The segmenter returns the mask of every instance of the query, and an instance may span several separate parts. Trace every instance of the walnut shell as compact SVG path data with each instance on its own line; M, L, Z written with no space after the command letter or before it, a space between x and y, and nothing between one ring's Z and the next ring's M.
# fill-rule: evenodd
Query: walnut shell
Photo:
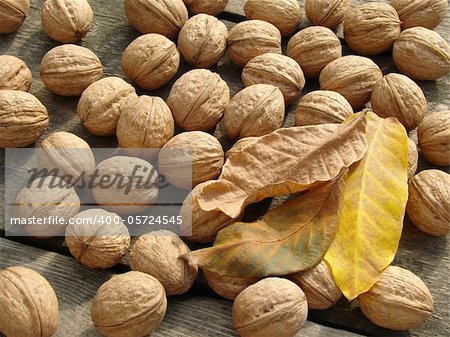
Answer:
M304 29L293 36L290 40L287 47L287 55L294 59L301 67L307 78L317 78L326 65L342 56L342 47L340 42L336 35L329 28L317 26L318 27L309 27Z
M243 150L243 149L257 141L261 137L244 137L237 141L225 154L226 159L228 159L232 157Z
M124 274L114 276L100 287L93 301L91 312L91 317L95 327L101 334L107 337L144 336L149 335L158 328L165 315L167 308L167 300L164 288L156 278L141 272L132 271Z
M2 314L2 318L0 321L0 331L9 337L50 337L56 332L59 322L59 317L58 300L54 290L47 280L40 274L30 269L16 266L0 270L0 306Z
M164 145L159 154L158 163L160 172L170 184L176 187L186 189L190 189L203 182L217 178L221 171L224 161L224 154L222 146L216 138L204 132L198 131L186 132L177 135Z
M417 276L408 270L390 265L383 273L379 281L367 292L359 296L359 301L361 309L366 316L374 323L382 327L394 330L406 330L414 327L422 323L430 316L433 309L433 301L432 296L424 282Z
M185 4L188 8L191 13L196 14L203 13L211 15L216 16L225 10L225 9L228 4L229 0L183 0Z
M28 91L31 85L32 81L32 74L30 70L24 62L18 58L14 56L6 55L0 55L0 90L6 90L4 89L15 90Z
M409 197L407 205L407 214L415 226L422 231L430 235L437 236L446 236L450 231L450 175L444 171L434 170L425 170L416 175L410 182L409 187Z
M42 6L41 13L41 20L43 29L47 34L52 39L62 43L73 43L82 39L90 30L92 26L94 17L92 9L87 0L45 0Z
M284 97L286 105L291 103L299 98L302 90L305 84L305 79L302 70L297 62L291 58L283 55L272 53L267 53L251 59L244 68L242 74L242 81L246 87L256 84L270 84L279 88L281 91Z
M119 119L125 107L129 100L137 97L134 87L118 77L106 77L91 84L82 94L78 103L77 110L78 117L85 127L94 135L102 136L115 135Z
M250 19L266 21L277 27L283 36L287 36L295 31L299 25L302 17L300 7L298 0L247 0L244 6L244 11L247 18Z
M40 65L40 73L41 79L47 88L51 91L62 96L76 96L81 95L84 90L91 84L99 79L103 76L103 67L98 57L89 49L77 45L67 44L52 48L43 58Z
M429 29L433 29L443 21L447 13L448 7L448 0L391 0L391 4L397 11L402 23L402 29L408 29L417 26L421 26Z
M437 32L421 27L414 27L403 31L394 43L393 52L393 56L395 64L398 70L408 76L416 80L436 80L446 75L450 70L450 49L449 45Z
M15 147L24 147L34 143L36 139L40 137L47 128L49 121L48 112L44 105L34 96L26 92L14 90L0 90L0 148Z
M446 166L450 166L450 111L441 111L443 112L438 112L427 115L419 126L417 131L418 137L418 143L422 154L426 160L436 165Z
M371 94L374 86L383 76L381 69L371 60L365 57L349 55L337 59L326 66L321 73L319 79L321 89L335 91L339 93L347 99L354 109L362 107L370 101Z
M198 14L188 20L181 30L178 39L178 49L187 63L198 68L208 68L217 63L224 56L227 46L228 30L224 23L212 16L205 14Z
M7 34L12 33L17 31L23 23L28 14L30 7L30 0L2 0L0 3L0 34Z
M204 270L203 274L208 284L215 293L224 298L232 301L244 290L249 286L261 280L257 278L242 278L225 276Z
M413 81L404 75L392 73L385 76L375 84L371 97L371 104L373 111L381 117L385 118L390 117L396 117L405 127L409 131L415 129L424 118L427 107L427 102L424 94L420 87Z
M271 277L262 280L248 287L239 294L234 301L232 311L234 327L239 333L241 337L264 337L269 336L290 337L295 335L305 323L308 313L308 309L306 297L302 290L294 283L286 279Z
M281 45L281 35L279 30L273 25L267 22L258 20L250 20L248 21L244 21L234 26L229 32L228 45L228 53L231 61L243 68L249 61L255 57L269 52L273 53L282 54Z
M366 55L374 55L382 53L390 48L401 32L401 22L395 9L388 4L377 2L363 4L347 12L344 22L344 34L345 40L350 48L359 54Z
M224 125L226 133L231 139L236 139L253 136L262 136L271 132L281 127L284 120L285 110L284 98L280 90L276 86L265 84L256 84L243 89L234 96L231 100L225 111L224 118Z
M192 286L197 276L198 268L187 261L182 255L191 253L189 247L174 233L164 230L159 230L140 236L131 249L129 262L132 270L146 273L153 276L163 285L168 296L179 295L187 292Z
M310 22L315 25L319 26L323 26L332 29L336 28L344 19L347 11L349 8L352 0L305 0L305 9L306 15Z
M419 157L417 145L415 143L411 138L408 138L408 180L413 178L417 170Z
M126 49L123 54L121 63L125 74L134 81L137 85L146 90L152 90L157 89L163 86L174 77L179 68L180 56L174 43L162 35L156 34L148 34L139 37L132 42Z

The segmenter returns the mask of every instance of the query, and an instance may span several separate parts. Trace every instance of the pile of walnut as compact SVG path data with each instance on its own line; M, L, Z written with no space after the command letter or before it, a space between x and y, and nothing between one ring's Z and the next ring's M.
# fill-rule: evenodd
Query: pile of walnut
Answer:
M219 176L225 160L266 134L282 127L286 105L298 100L307 79L318 79L321 89L303 96L298 103L295 120L297 126L325 123L340 123L370 102L373 111L382 117L395 117L410 131L416 128L421 155L432 164L446 166L450 164L450 110L426 115L427 102L421 88L412 80L435 80L450 72L450 46L434 29L447 14L447 0L421 1L392 0L390 4L372 2L349 10L350 0L305 0L306 17L315 25L295 33L303 17L297 0L248 0L243 9L248 19L229 30L215 16L225 9L229 0L124 0L124 9L129 21L142 35L130 44L123 53L122 68L129 80L144 90L154 90L167 84L177 73L182 58L195 68L208 68L218 63L227 51L232 62L243 68L242 80L246 88L231 98L227 83L216 73L203 69L188 71L176 81L166 102L159 97L137 96L134 86L117 77L103 78L103 65L93 51L77 45L65 44L52 49L43 57L40 68L41 80L50 91L63 96L80 96L77 112L81 123L95 136L117 135L120 146L131 153L133 148L162 148L157 159L159 170L174 187L194 188L180 211L182 215L192 211L192 222L181 224L181 232L193 231L187 239L198 242L211 242L222 228L236 221L219 212L201 210L196 199L200 188ZM197 277L198 269L184 258L190 249L173 233L160 231L141 236L131 248L130 265L133 271L114 277L100 288L92 304L92 319L99 332L106 336L146 336L155 330L163 319L167 308L167 297L187 292ZM207 283L220 295L233 301L234 326L241 336L294 336L306 320L308 309L327 309L339 300L342 294L334 282L329 267L324 261L311 270L282 278L244 279L226 277L205 272ZM8 337L50 337L58 326L58 303L53 289L41 275L23 268L15 267L0 271L0 330ZM32 80L31 72L23 61L13 56L0 55L0 147L23 147L34 143L45 131L49 122L47 108L29 90ZM408 329L422 323L432 314L433 300L428 288L417 276L402 268L388 267L377 284L358 298L361 309L374 324L397 330ZM407 207L407 215L422 232L442 237L449 233L450 175L440 170L426 170L416 175L418 151L414 142L410 141L410 195ZM66 228L25 228L32 236L51 237L66 232L66 243L74 257L81 263L92 268L109 268L118 263L130 248L131 239L127 227L121 222L109 227L99 223L93 226L73 225ZM62 43L75 43L87 35L93 24L93 12L87 0L45 0L41 12L42 27L49 37ZM44 194L48 182L39 188L34 184L24 189L17 198L19 216L37 215L29 206L37 192L45 197L39 202L51 205L63 198L71 200L72 208L59 210L61 217L86 217L131 212L119 206L79 212L80 201L74 189L66 190L64 195ZM96 164L93 155L75 159L68 152L57 159L44 155L38 160L43 167L57 167L63 172L75 168L87 172L97 169L126 175L138 163L153 168L143 159L118 157ZM0 0L0 34L14 33L26 18L30 5L29 0ZM71 133L57 131L41 142L44 149L90 148L85 141ZM183 158L174 158L165 150L182 146L193 148L192 183L181 174ZM369 57L391 49L396 67L402 74L384 74ZM223 118L226 134L237 142L225 155L219 140L204 132L215 128ZM124 203L140 200L150 205L158 198L158 190L149 190L144 194L123 195L116 191L111 197ZM358 55L342 56L342 44L333 31L342 21L346 43ZM290 36L286 56L282 55L282 36ZM39 216L54 214L54 207L40 207ZM174 136L175 125L187 131ZM102 191L93 190L94 197L100 199Z

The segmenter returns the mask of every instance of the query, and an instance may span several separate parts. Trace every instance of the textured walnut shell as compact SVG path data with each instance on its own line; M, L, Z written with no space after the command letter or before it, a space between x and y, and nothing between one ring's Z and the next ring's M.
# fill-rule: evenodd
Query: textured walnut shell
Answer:
M322 70L326 65L342 56L342 47L340 42L336 35L328 28L318 26L316 27L309 27L302 30L293 36L290 40L287 47L287 55L295 60L301 67L307 78L317 78Z
M373 2L360 5L347 12L344 22L344 33L345 41L351 49L359 54L366 55L374 55L379 54L389 49L401 32L401 22L395 9L388 4L377 2Z
M371 97L371 104L373 111L383 118L392 117L396 117L405 127L409 131L415 129L424 118L427 107L427 102L424 94L420 87L413 81L404 75L392 73L385 76L375 84Z
M26 92L14 90L0 90L0 148L17 147L25 147L35 142L47 128L49 121L48 112L44 105L34 96Z
M135 82L140 87L147 90L153 90L163 86L174 77L179 68L180 56L174 43L162 35L156 34L148 34L139 37L132 42L126 49L123 54L121 63L125 74Z
M225 154L226 159L228 159L232 157L236 154L242 151L243 149L257 141L260 137L244 137L246 138L242 138L235 143Z
M222 118L225 110L230 100L230 92L227 83L223 80L219 74L203 69L188 71L176 81L171 90L167 101L177 125L182 128L189 131L197 130L206 131L214 129Z
M179 295L187 292L192 286L197 276L198 268L187 261L182 255L191 253L189 247L174 233L164 230L159 230L142 236L137 240L131 249L129 262L132 270L146 273L158 279L164 287L168 296Z
M234 301L232 311L234 328L238 331L241 337L258 337L277 336L284 337L293 336L299 331L306 321L308 310L306 297L302 290L294 283L288 280L280 278L267 278L248 287L239 294Z
M231 139L236 139L253 136L256 137L265 135L281 127L284 119L285 111L285 107L283 95L279 89L273 85L261 84L256 84L243 89L234 96L231 100L225 111L224 118L224 125L226 133Z
M84 90L91 84L99 79L103 76L103 67L98 57L89 49L77 45L68 44L56 47L50 50L43 58L40 65L40 73L41 79L47 88L51 91L59 95L66 96L76 96L81 95Z
M132 271L127 273L114 276L108 281L101 286L94 298L91 313L91 317L95 327L101 334L107 337L128 337L147 336L157 329L164 317L167 309L167 298L163 287L158 280L151 276L140 272Z
M377 82L381 79L383 75L381 70L373 61L368 58L350 55L342 57L328 64L323 70L320 75L320 85L321 89L335 91L344 96L354 109L362 107L369 102L373 88Z
M191 13L196 14L203 13L211 15L216 16L226 9L225 8L228 4L229 0L183 0L186 5Z
M251 20L247 21L244 21L234 26L229 32L228 45L228 53L231 60L240 67L244 67L249 61L255 57L269 52L281 54L281 35L278 29L273 25L267 22L258 20Z
M172 138L160 151L158 159L158 164L160 172L167 180L170 184L178 188L189 189L203 182L217 178L221 171L224 161L224 154L222 146L216 138L204 132L198 131L192 131L179 134Z
M242 81L246 87L256 84L270 84L279 88L281 91L284 97L286 105L291 103L299 98L302 90L305 84L305 79L302 70L297 62L291 58L283 55L272 53L267 53L256 57L247 63L242 72Z
M247 18L250 19L266 21L276 26L284 37L294 32L301 22L301 12L298 0L247 0L244 6L244 11Z
M389 266L383 273L379 281L367 292L359 296L359 301L361 309L366 316L374 323L382 327L394 330L406 330L414 327L422 323L431 315L433 308L433 301L432 296L424 282L418 276L407 270L399 267Z
M403 31L396 40L393 47L393 56L395 64L398 70L409 77L418 80L435 80L444 76L450 71L450 49L449 45L437 32L421 27L414 27Z
M8 337L50 337L55 333L58 327L59 319L58 299L53 288L45 278L33 270L17 266L0 270L0 305L2 316L0 322L0 331Z
M347 11L349 8L352 0L305 0L305 9L306 15L310 22L315 25L319 26L323 26L332 29L336 28L344 19Z
M419 126L417 131L418 137L418 143L422 154L426 160L436 165L445 166L450 165L450 111L441 111L443 112L438 112L427 115Z
M2 0L0 3L0 34L7 34L12 33L18 30L27 16L30 6L30 0Z
M450 231L450 174L439 170L425 170L416 175L410 182L409 187L409 197L407 205L407 214L415 226L422 231L430 235L437 236L446 236Z
M41 13L41 20L43 29L50 38L62 43L73 43L79 41L88 33L92 26L94 16L92 9L87 0L45 0L42 6Z
M18 58L14 56L6 55L0 55L0 90L15 90L28 91L32 82L32 74L30 70L24 62Z
M418 165L419 155L417 146L414 141L410 138L408 138L408 180L414 177L415 173L416 173Z
M402 25L402 29L406 29L418 26L424 27L429 29L433 29L443 21L447 13L448 7L448 0L391 0L391 5L395 8L399 15Z
M249 286L259 281L259 278L242 278L225 276L217 274L204 270L203 274L208 284L215 293L224 298L232 301L244 290Z

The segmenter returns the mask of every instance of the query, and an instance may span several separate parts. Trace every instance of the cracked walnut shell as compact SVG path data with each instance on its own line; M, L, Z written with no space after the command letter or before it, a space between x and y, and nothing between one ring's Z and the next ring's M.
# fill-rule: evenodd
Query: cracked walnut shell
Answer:
M6 55L0 55L0 90L15 90L28 91L31 85L32 81L32 74L30 70L25 63L20 59L14 56Z
M402 25L402 29L406 29L418 26L424 27L429 29L433 29L443 21L447 13L448 7L448 0L391 0L391 5L395 8L399 15Z
M259 278L245 278L233 277L221 275L205 270L204 269L203 274L208 284L213 291L220 296L224 298L232 301L244 290L249 286L259 281Z
M418 139L418 144L422 154L426 160L436 165L443 166L450 166L450 111L442 111L427 115L419 126L417 131Z
M349 9L352 0L305 0L305 11L307 17L311 23L318 26L323 26L332 29L336 28L344 19L348 9Z
M28 14L30 7L30 0L0 0L0 34L7 34L12 33L17 31L23 23Z

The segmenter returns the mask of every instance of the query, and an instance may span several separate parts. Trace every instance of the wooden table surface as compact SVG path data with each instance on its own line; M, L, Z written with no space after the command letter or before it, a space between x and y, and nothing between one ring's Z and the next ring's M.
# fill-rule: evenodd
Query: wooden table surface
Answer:
M310 311L307 324L297 336L356 336L356 334L376 336L446 336L450 335L449 310L449 262L450 250L447 238L432 238L420 232L406 220L400 247L394 264L410 269L425 281L434 297L435 309L431 318L424 324L409 331L395 332L377 327L365 318L355 303L343 299L335 306L325 311ZM30 238L5 238L2 230L0 240L0 268L18 264L28 266L42 273L54 285L60 301L61 323L56 337L99 336L92 325L89 314L91 301L99 286L115 273L123 272L129 269L126 257L119 266L107 271L90 270L78 264L70 255L63 239L37 240ZM26 21L17 33L0 37L0 53L18 56L26 62L33 74L33 82L30 92L37 96L48 109L50 116L50 126L42 138L55 131L67 131L72 132L87 140L92 147L116 147L117 143L115 137L95 137L88 133L80 123L75 113L78 97L70 98L60 97L49 92L39 79L39 63L45 53L58 44L47 37L41 29L38 10L44 0L32 0L32 7ZM232 329L231 312L231 302L220 299L211 291L200 276L192 290L186 295L169 298L169 311L162 325L154 335L170 337L186 336L191 337L238 336ZM96 15L93 30L82 40L81 45L91 49L98 55L104 66L105 76L119 76L125 78L120 65L120 60L123 50L140 34L127 22L121 0L89 0ZM430 112L450 109L449 86L449 76L434 82L418 82L428 99ZM233 95L244 87L240 79L240 70L225 56L213 70L219 73L227 82ZM219 16L229 28L245 18L243 14L243 0L230 0L227 10ZM396 71L390 52L373 58L385 74ZM138 94L147 94L160 96L165 99L174 81L190 68L183 63L176 77L162 89L152 92L146 92L138 89ZM233 144L226 137L221 122L214 133L226 150ZM247 219L254 218L271 204L267 200L250 209ZM0 199L4 197L4 150L0 154ZM445 22L435 29L448 40L450 20L448 14ZM295 103L287 107L287 116L284 126L293 126ZM319 89L318 81L308 81L303 93ZM431 164L421 161L419 169L430 168ZM353 0L353 6L367 1ZM0 219L4 218L4 209L0 207ZM303 19L301 27L308 26L307 20ZM342 38L342 29L337 29L337 35ZM350 50L344 45L344 51L347 55ZM410 136L415 139L414 131Z

